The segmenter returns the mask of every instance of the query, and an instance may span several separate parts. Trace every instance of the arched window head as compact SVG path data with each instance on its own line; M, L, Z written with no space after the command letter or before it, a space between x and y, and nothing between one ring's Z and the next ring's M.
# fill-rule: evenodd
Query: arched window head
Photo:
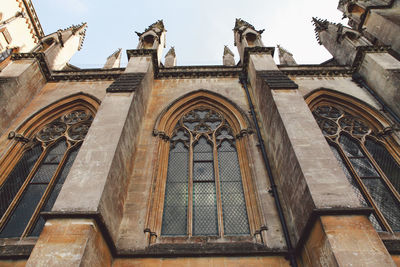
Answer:
M250 232L241 175L236 148L235 138L231 127L220 113L207 107L199 107L188 112L181 117L176 125L173 136L171 137L168 161L168 167L161 234L167 236L204 236L249 235Z
M43 111L35 116L39 118L38 127L34 122L20 128L27 129L28 134L22 138L20 134L11 134L9 138L14 138L14 145L2 161L0 166L11 165L11 170L2 173L0 189L0 238L35 236L39 235L44 225L44 220L39 212L50 211L54 204L91 124L94 116L92 105L79 105L79 100L69 106L61 105L60 110ZM13 156L14 160L8 161Z
M338 160L361 202L374 208L374 214L369 217L377 231L400 231L400 167L398 159L395 154L391 152L385 138L382 138L382 132L365 119L353 113L338 105L326 104L323 103L314 107L313 114L317 121L335 156Z
M154 184L145 231L148 235L150 244L188 242L201 239L210 242L227 238L232 241L243 241L262 242L260 235L262 224L255 191L251 175L250 164L247 155L247 135L251 132L248 119L238 107L227 99L213 93L201 90L187 95L177 100L164 111L157 120L153 134L159 137L159 151L157 168L154 173Z

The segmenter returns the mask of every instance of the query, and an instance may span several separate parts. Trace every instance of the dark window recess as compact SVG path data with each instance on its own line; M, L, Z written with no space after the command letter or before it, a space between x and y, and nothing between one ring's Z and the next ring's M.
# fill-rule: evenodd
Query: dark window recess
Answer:
M60 192L66 178L78 153L80 147L79 146L69 153L69 154L66 161L58 175L56 182L52 190L41 211L51 211L52 208ZM39 236L44 226L45 221L41 215L39 215L32 232L31 231L30 236Z
M25 152L21 159L19 161L0 188L0 212L2 217L4 213L7 209L11 202L14 198L35 164L42 152L42 147L39 145Z

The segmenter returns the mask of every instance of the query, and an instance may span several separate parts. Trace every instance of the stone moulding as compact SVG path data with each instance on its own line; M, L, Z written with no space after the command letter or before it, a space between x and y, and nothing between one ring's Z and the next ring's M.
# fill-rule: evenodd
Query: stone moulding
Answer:
M308 65L299 65L297 66L292 66L288 67L284 66L278 66L281 72L282 72L287 75L294 76L344 76L351 77L354 72L354 69L349 67L343 66L332 66Z
M15 61L19 60L28 59L32 59L37 60L40 68L44 76L48 82L67 81L72 81L95 80L114 80L119 77L122 73L124 69L90 69L71 71L51 71L48 66L44 53L40 52L36 52L34 53L15 53L11 55L11 60Z
M215 77L219 78L230 77L230 78L239 76L242 70L242 68L234 66L230 67L224 66L181 66L183 67L165 68L160 68L158 73L157 78L163 78L161 79L170 78L200 78Z

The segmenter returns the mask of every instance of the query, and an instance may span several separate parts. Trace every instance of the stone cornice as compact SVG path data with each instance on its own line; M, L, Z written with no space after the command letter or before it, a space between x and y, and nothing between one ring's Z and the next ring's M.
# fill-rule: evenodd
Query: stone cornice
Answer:
M292 76L344 76L351 77L354 72L354 69L350 67L342 66L332 66L310 65L304 65L290 66L286 66L278 65L279 70L283 72L284 74Z
M114 80L120 76L124 69L91 69L68 71L52 71L48 68L48 64L45 57L44 53L38 52L36 53L15 53L11 55L11 60L15 61L19 60L28 59L32 59L37 60L41 70L47 81L51 82L64 81L72 81L95 80Z
M362 63L364 59L366 53L388 53L391 48L390 46L361 46L357 47L357 53L352 66L355 70L358 70Z
M238 77L242 70L242 67L230 66L179 66L181 67L165 68L160 68L158 74L156 78L164 79L167 78L203 78L214 77L218 78L229 77Z

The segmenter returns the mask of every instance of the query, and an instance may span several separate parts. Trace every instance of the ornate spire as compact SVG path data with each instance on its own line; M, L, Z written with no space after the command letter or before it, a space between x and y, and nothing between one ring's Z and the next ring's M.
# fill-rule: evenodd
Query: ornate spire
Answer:
M245 21L240 18L236 18L235 25L234 29L232 30L236 31L240 31L240 30L243 26L247 28L251 28L252 29L260 34L261 34L266 30L264 29L257 31L253 25Z
M279 53L279 58L280 64L285 65L297 65L296 61L294 59L293 54L289 52L285 49L279 45L277 45L277 46Z
M314 17L312 19L313 26L314 24L315 30L314 28L316 38L319 44L322 45L322 43L320 39L319 33L328 29L329 22L326 20L324 20Z
M60 37L61 35L60 33L64 32L71 31L73 35L78 34L81 36L78 48L78 51L82 49L83 43L85 39L86 34L87 24L86 22L82 22L81 24L75 25L71 25L71 26L67 28L62 30L60 28L57 32Z
M154 30L157 34L158 35L162 35L160 34L164 31L166 31L165 28L162 18L161 20L159 20L147 27L142 33L135 31L135 32L139 37L143 35L145 33L151 30Z

